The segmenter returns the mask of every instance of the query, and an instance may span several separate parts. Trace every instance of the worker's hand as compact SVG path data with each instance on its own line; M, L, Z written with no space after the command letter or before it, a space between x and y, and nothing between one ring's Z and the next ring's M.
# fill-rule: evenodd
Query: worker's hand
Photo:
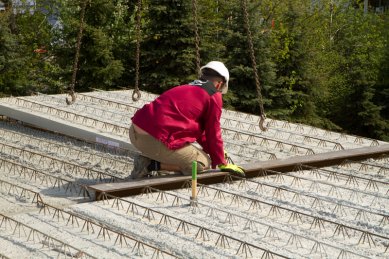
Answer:
M217 166L219 167L219 169L224 172L227 172L232 173L239 176L244 177L245 177L245 172L243 168L239 166L232 164L225 164L227 165L222 164Z

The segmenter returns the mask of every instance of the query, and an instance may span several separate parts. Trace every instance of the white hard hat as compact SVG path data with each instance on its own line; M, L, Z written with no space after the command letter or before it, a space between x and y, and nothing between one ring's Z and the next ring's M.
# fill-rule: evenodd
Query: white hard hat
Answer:
M226 94L228 90L229 74L229 72L225 65L221 62L219 61L211 61L204 66L200 68L200 73L204 68L208 68L211 69L215 71L222 76L225 80L225 84L222 90L222 94Z

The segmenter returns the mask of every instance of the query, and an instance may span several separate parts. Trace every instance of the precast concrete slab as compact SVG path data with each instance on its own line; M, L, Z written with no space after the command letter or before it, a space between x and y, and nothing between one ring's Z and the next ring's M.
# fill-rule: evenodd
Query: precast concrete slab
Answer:
M127 149L136 152L136 151L130 143L129 138L113 136L107 131L103 131L96 128L87 127L81 124L75 124L60 118L55 118L42 114L24 110L10 105L6 103L0 103L0 115L8 117L37 128L61 134L78 139L87 141L93 143L103 144L113 148Z
M109 145L113 147L119 147L133 150L128 137L131 118L134 112L145 104L154 99L156 95L143 92L139 101L135 102L131 99L131 91L100 91L78 94L76 102L68 106L65 101L65 95L40 95L25 97L19 97L3 98L0 107L0 114L28 123L34 126L77 138ZM309 126L271 119L265 120L268 127L266 132L260 131L258 123L260 118L255 115L241 113L224 109L221 120L222 132L225 148L235 163L242 164L316 154L384 144L382 141L332 132Z
M142 92L142 98L137 102L131 101L131 90L118 91L100 91L78 94L75 104L66 105L65 95L43 95L0 99L1 106L11 110L0 109L4 119L0 121L0 248L0 258L49 258L58 257L107 258L367 258L387 258L389 254L389 157L385 155L389 143L367 138L334 132L305 125L272 119L265 120L269 131L261 132L258 125L259 116L224 109L221 122L225 148L235 163L246 167L249 178L239 178L219 171L198 176L196 199L192 199L191 180L188 176L151 178L134 181L127 178L133 167L134 152L125 148L115 148L107 141L96 142L96 133L110 141L127 141L131 114L157 96ZM112 192L112 186L123 192L130 186L142 194L123 197ZM90 132L91 138L82 134L77 138L64 136L79 130ZM97 202L91 186L100 186ZM208 184L213 176L223 180L216 184ZM177 189L171 187L177 184L184 184ZM55 134L50 131L61 132L63 126L63 133ZM17 119L8 121L6 117Z

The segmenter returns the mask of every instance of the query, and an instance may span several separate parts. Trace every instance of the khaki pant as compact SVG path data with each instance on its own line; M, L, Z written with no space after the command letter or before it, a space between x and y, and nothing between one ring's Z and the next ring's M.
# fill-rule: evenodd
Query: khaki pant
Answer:
M197 167L199 171L210 168L211 162L210 158L204 151L197 147L191 144L189 144L179 149L173 150L168 149L163 143L151 136L147 134L140 134L136 132L133 125L131 125L129 133L130 138L131 142L138 150L142 152L142 155L165 164L175 165L179 166L181 172L185 175L192 175L192 161L197 161L198 165Z

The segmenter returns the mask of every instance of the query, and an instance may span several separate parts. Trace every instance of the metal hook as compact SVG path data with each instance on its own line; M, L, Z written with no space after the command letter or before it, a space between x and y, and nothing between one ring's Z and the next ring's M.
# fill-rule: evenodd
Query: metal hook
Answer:
M72 92L69 92L69 94L71 98L71 101L68 96L67 98L66 96L66 101L67 105L71 105L72 104L76 101L76 97L74 91L70 91Z
M262 114L260 117L259 126L262 131L267 131L268 128L265 126L264 127L265 118L266 120L266 115Z
M137 101L141 98L141 94L139 90L138 89L134 89L133 93L132 94L132 99L133 101Z

